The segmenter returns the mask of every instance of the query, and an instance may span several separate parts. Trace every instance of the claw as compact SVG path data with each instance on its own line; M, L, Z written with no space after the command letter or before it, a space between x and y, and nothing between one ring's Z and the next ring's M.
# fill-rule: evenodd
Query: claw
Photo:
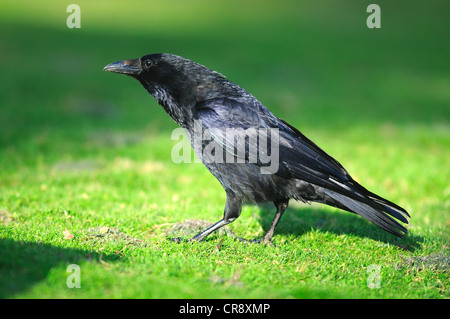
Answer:
M180 237L176 237L172 238L168 238L169 241L177 243L187 242L191 242L193 240L191 239L187 239Z
M275 248L275 244L272 243L274 242L265 239L263 238L259 238L250 240L243 238L239 237L235 237L234 239L244 243L247 244L260 244L274 246Z

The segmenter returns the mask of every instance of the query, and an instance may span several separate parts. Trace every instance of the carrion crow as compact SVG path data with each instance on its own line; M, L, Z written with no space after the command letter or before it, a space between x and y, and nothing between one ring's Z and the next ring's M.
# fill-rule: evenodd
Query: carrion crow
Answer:
M218 180L225 190L227 196L223 218L191 239L200 241L216 230L234 221L240 216L242 203L254 203L273 202L276 207L275 217L268 231L259 242L267 243L271 241L276 227L288 205L290 199L306 202L318 202L360 215L391 234L401 237L408 232L399 222L408 223L409 214L401 207L369 191L354 180L339 162L325 152L293 126L278 118L251 94L219 73L183 57L165 53L146 55L137 59L120 61L107 65L104 70L128 75L137 79L164 109L175 122L185 129L197 154L207 168Z

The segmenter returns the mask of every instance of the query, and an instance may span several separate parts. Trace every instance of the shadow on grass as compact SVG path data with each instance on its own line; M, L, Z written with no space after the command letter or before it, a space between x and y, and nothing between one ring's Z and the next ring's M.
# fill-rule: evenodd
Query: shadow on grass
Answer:
M398 238L386 232L357 215L343 211L337 211L335 212L305 205L305 207L289 207L284 214L275 232L275 236L278 234L291 235L298 237L312 230L318 230L322 232L327 232L339 235L344 234L351 234L363 238L370 238L374 240L395 245L405 250L412 252L419 248L424 239L420 236L416 236L409 234L403 238ZM268 230L273 219L276 210L274 205L261 205L260 222L265 233Z
M48 244L19 241L15 241L10 239L0 239L0 299L15 297L14 295L30 288L47 277L52 268L60 266L66 267L71 264L78 264L83 261L99 261L97 260L111 261L118 258L114 255L100 254L92 251L70 248L61 248L52 246ZM72 273L68 272L68 276ZM65 281L62 285L66 285Z

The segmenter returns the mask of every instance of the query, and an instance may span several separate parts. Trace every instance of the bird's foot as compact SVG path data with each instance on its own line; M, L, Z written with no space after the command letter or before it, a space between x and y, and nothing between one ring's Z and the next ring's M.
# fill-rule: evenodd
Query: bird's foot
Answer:
M273 244L273 242L264 238L259 238L250 240L243 238L239 237L235 237L234 239L244 243L246 244L250 243L251 244L262 244L268 246L274 246L275 248L275 244Z
M168 238L169 241L177 243L186 243L195 241L195 239L191 238L192 239L188 239L180 237L174 237L172 238Z

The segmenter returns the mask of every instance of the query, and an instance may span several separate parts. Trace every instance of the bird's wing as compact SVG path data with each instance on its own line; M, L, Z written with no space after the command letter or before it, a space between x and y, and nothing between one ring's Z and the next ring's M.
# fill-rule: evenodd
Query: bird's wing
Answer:
M210 137L227 153L232 155L231 159L237 162L245 162L245 159L249 160L250 154L253 146L257 145L258 138L258 134L263 134L273 127L277 127L276 119L273 119L262 113L260 114L247 105L228 98L208 100L197 105L197 110L195 119L200 122L203 129L207 133L206 138ZM252 162L262 166L263 164L259 158ZM268 151L270 154L270 144Z
M196 119L201 121L202 127L209 132L211 136L226 152L231 153L236 159L244 159L248 160L249 152L256 137L259 138L264 137L266 143L259 143L257 151L266 157L273 152L277 151L279 155L279 168L275 174L285 178L294 178L303 180L319 186L336 186L330 179L343 183L349 182L349 175L339 163L293 127L276 117L260 104L255 102L251 104L241 102L227 98L221 98L202 102L197 106ZM258 157L256 164L261 166L266 164ZM277 138L277 143L270 143L270 138ZM242 150L246 150L245 154Z
M405 228L384 214L384 212L406 223L409 221L405 217L410 217L404 209L389 201L369 191L355 181L347 172L342 165L296 129L283 120L279 119L257 101L242 102L227 98L219 98L197 103L195 119L199 120L204 130L208 130L212 138L228 153L233 155L237 161L249 161L250 150L255 140L267 132L273 136L275 131L278 139L278 144L272 144L267 141L266 146L258 142L258 155L257 160L251 163L263 167L268 164L260 159L260 154L267 156L273 152L278 152L278 169L274 174L287 179L299 179L323 188L329 192L327 194L345 205L349 211L356 213L370 220L379 226L397 235L393 227L405 232ZM369 212L368 206L378 213Z

